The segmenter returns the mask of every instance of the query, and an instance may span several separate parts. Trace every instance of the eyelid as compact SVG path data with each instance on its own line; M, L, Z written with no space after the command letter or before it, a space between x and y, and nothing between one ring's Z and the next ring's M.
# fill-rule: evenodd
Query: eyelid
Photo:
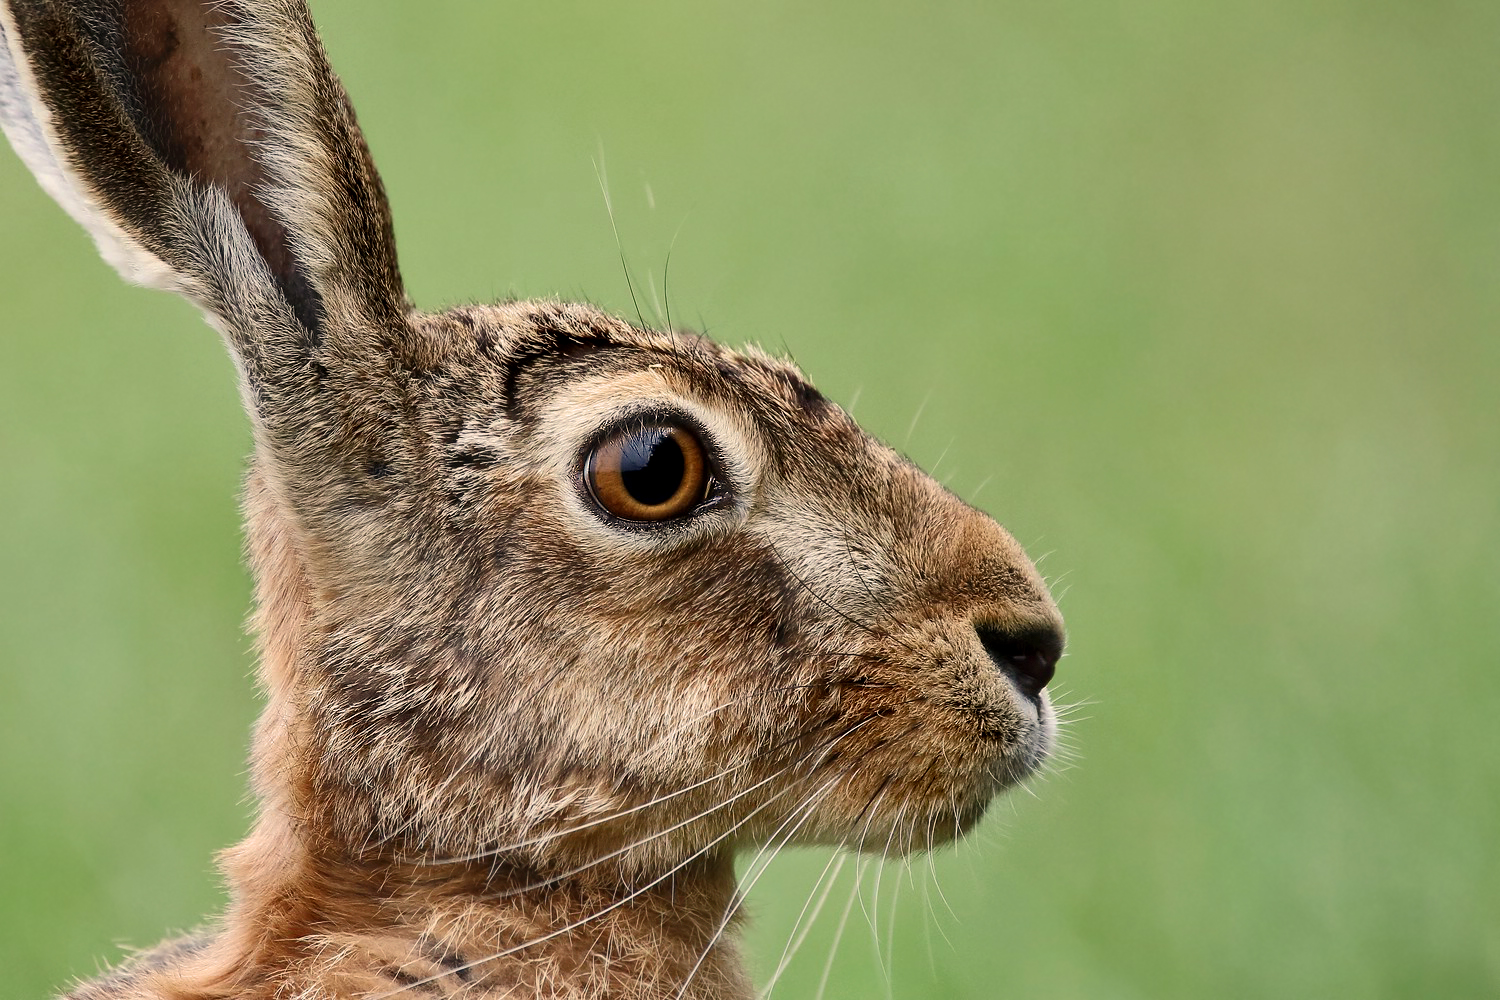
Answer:
M733 478L726 471L734 466L723 460L726 452L718 437L709 430L705 423L690 412L680 408L664 405L648 406L619 415L603 423L586 440L573 464L581 474L585 471L589 456L604 443L618 435L654 426L679 427L695 437L703 449L706 470L709 476L727 489L733 489Z

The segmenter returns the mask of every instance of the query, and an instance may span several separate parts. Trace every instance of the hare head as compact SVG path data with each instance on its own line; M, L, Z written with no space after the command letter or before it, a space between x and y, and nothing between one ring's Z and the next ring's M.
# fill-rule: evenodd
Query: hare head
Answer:
M1060 617L1033 565L999 525L967 505L859 428L788 364L754 350L733 351L692 333L643 329L587 306L535 301L417 313L403 293L389 210L355 118L300 0L6 0L0 4L0 119L42 186L94 235L103 256L129 280L178 291L202 308L229 345L256 441L246 492L263 682L268 702L255 742L254 781L263 806L257 832L226 861L236 902L214 945L182 947L158 960L160 968L218 950L203 982L250 984L325 978L322 996L440 982L388 955L337 980L383 940L448 938L442 954L532 961L554 929L623 914L626 902L671 879L722 886L735 850L776 841L912 850L941 844L981 815L994 794L1034 771L1048 757L1055 723L1045 689L1063 647ZM703 913L684 923L695 972L738 905L729 890L704 894ZM527 939L512 924L486 938L484 908L572 899ZM731 961L705 995L732 995L741 987ZM659 992L683 992L693 973L667 974Z

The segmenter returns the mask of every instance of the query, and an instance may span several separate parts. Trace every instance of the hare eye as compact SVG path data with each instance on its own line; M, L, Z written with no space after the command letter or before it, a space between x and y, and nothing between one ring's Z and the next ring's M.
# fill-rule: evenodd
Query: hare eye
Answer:
M657 521L684 515L706 496L710 485L703 446L695 434L679 426L648 426L619 433L596 446L589 456L585 472L586 482L595 499L609 513L625 519L641 521Z

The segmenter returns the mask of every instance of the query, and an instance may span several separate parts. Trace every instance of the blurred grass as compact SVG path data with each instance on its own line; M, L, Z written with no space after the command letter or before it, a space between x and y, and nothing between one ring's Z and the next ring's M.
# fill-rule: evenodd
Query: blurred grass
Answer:
M361 113L393 200L409 290L425 308L510 294L582 297L632 311L592 162L602 160L644 311L656 312L669 248L672 317L788 352L865 423L1001 518L1044 563L1071 624L1063 697L1092 703L1071 730L1079 765L999 805L972 845L867 882L832 968L828 997L1483 996L1500 992L1500 614L1500 59L1500 4L1472 2L891 3L405 4L320 0L314 10ZM248 436L221 348L186 305L122 285L6 152L0 161L0 701L0 960L11 996L36 996L217 906L210 854L244 830L243 756L253 704L235 496ZM782 857L753 893L752 954L769 975L827 855ZM813 996L851 883L852 862L776 995Z

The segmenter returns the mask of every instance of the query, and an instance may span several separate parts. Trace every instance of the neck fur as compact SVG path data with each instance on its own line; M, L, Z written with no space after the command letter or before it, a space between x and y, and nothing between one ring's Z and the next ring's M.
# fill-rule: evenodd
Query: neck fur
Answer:
M522 997L727 1000L753 995L732 937L720 929L737 895L731 857L703 858L655 885L573 877L535 889L535 875L475 865L422 868L314 855L285 819L266 814L248 838L222 858L233 896L222 933L202 957L200 972L233 996L271 994L293 985L292 996Z
M300 557L296 525L285 515L272 478L256 470L246 485L250 559L257 583L257 628L267 706L256 731L251 771L262 812L251 835L220 859L232 897L221 931L181 972L207 996L422 997L513 995L566 998L735 1000L753 995L735 945L735 923L727 920L737 894L731 853L707 855L664 877L603 867L541 884L535 874L480 861L427 867L353 851L296 817L310 816L295 760L308 734L298 733L298 662L315 598Z

